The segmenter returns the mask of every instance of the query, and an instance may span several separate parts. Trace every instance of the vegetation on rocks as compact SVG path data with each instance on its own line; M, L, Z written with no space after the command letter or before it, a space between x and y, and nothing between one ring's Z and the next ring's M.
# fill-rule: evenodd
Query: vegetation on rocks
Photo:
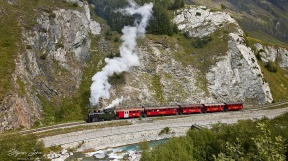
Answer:
M269 42L265 42L261 40L255 38L249 37L246 39L250 42L250 46L254 51L256 55L257 61L261 68L261 70L264 76L264 81L268 82L268 83L270 87L271 91L274 101L275 102L283 101L288 99L288 89L287 91L288 84L288 80L287 78L288 74L288 70L283 68L281 68L274 62L270 61L266 63L261 60L261 56L260 53L265 51L262 49L258 50L260 51L255 50L255 47L253 46L255 43L259 43L263 45L264 46L266 46L281 47L286 49L287 47L280 44L276 44Z
M1 74L0 83L0 103L2 100L13 88L12 74L15 70L15 61L17 54L25 52L25 48L27 49L31 49L31 46L25 46L22 41L21 36L23 30L27 31L37 27L36 17L40 16L41 11L49 11L52 15L51 9L60 7L65 9L70 8L77 9L69 3L65 3L62 1L53 1L53 4L49 1L43 0L32 0L30 1L15 1L10 4L5 1L1 1L0 4L0 53L1 57L0 62L0 76Z
M7 95L10 90L11 90L12 86L12 73L14 72L15 68L15 64L14 60L16 57L18 50L20 47L18 42L20 42L21 29L18 25L17 20L17 12L12 8L15 8L2 1L0 3L0 20L1 18L0 25L0 54L1 58L0 61L0 76L1 74L0 83L0 103L6 94Z

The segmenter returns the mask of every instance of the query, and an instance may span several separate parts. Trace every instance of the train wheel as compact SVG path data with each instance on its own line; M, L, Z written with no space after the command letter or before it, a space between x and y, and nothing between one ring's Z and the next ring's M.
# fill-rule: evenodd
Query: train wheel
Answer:
M114 118L117 120L119 120L119 117L117 116Z
M225 112L228 112L228 110L226 106L224 109Z

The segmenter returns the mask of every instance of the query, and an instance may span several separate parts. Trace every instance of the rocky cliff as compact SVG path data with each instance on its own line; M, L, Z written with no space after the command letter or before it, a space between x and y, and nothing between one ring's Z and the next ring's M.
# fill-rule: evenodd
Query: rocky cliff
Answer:
M138 40L138 54L141 66L132 68L129 72L114 76L109 80L112 85L110 92L110 99L101 99L98 108L103 108L109 105L113 100L122 96L126 98L120 106L158 105L176 103L205 103L253 100L252 102L262 104L273 100L269 85L265 80L263 72L256 59L255 52L260 51L263 61L271 60L277 62L282 69L288 66L287 52L285 48L255 44L256 50L251 49L243 32L236 21L228 13L217 11L213 11L203 6L190 6L184 9L176 11L173 21L185 36L177 35L172 37L149 35ZM4 98L0 107L0 127L1 131L19 127L31 127L35 122L46 116L44 111L51 106L59 107L59 101L69 99L70 103L63 113L74 109L73 94L78 92L82 82L89 82L91 78L83 77L83 73L91 68L103 68L105 53L110 54L113 45L102 37L105 29L101 29L100 24L92 19L89 5L85 2L72 0L66 2L76 4L77 9L69 9L57 8L52 10L44 8L37 18L37 25L29 30L22 30L23 43L26 47L24 51L18 54L15 60L16 68L12 80L15 90ZM190 45L198 41L204 41L208 36L209 42L201 48ZM99 35L95 46L91 46L91 39L92 35ZM91 52L93 47L101 56L92 57ZM84 95L81 99L89 100L89 96ZM50 119L54 124L57 114ZM90 106L82 103L78 106ZM86 92L90 87L85 87ZM88 61L94 62L92 65ZM47 105L47 101L51 103Z
M61 9L53 10L45 9L37 19L38 25L31 30L26 30L22 33L24 44L26 44L26 49L23 53L19 53L16 62L16 69L13 75L13 80L15 87L19 92L14 91L9 95L5 97L1 105L1 115L0 119L1 125L0 127L1 131L21 126L26 127L31 127L35 121L41 118L43 113L43 100L52 100L56 98L61 99L68 97L77 91L82 80L83 68L90 57L91 40L88 33L96 35L100 33L101 29L100 24L90 19L90 11L87 3L78 2L81 7L79 10L71 10Z
M245 99L250 99L262 104L273 100L268 83L263 78L260 67L257 63L254 51L246 45L243 33L236 21L229 16L229 14L222 12L212 12L204 6L192 7L182 10L176 11L174 21L182 32L186 32L191 37L196 37L201 38L214 35L221 30L225 30L226 35L217 35L214 41L225 39L228 48L222 53L218 50L208 53L206 56L212 57L213 60L206 65L202 59L196 60L192 60L186 64L179 57L184 55L185 59L189 59L190 53L185 53L186 52L176 39L169 38L164 36L157 41L152 41L150 37L146 38L144 43L139 47L141 65L125 75L125 83L112 90L112 99L108 100L102 100L104 106L119 96L130 96L130 100L126 100L124 105L129 104L130 101L144 104L168 104L171 102L194 103L199 103L231 101L245 101ZM194 53L190 54L196 59L201 53L194 49ZM200 67L192 63L204 63ZM221 41L213 43L220 46ZM207 47L210 49L214 49L215 47ZM206 70L201 69L209 67Z

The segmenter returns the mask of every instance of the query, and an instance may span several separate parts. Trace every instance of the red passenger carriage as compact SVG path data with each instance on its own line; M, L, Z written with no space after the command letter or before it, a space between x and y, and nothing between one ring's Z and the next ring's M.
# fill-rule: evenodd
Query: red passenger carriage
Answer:
M135 108L122 108L116 109L116 117L120 119L123 118L131 118L140 117L142 115L143 109L144 108L137 107Z
M227 108L228 111L232 111L239 110L243 109L243 103L241 102L238 102L234 103L225 103L226 105L225 109L226 107L225 111Z
M144 108L144 112L146 116L155 116L170 115L174 115L178 114L178 110L179 106L164 106L162 107L146 107Z
M201 113L203 108L203 105L201 104L193 104L189 105L181 105L179 109L179 111L183 114L197 113Z
M218 104L204 104L204 110L202 111L207 112L215 112L224 111L225 105L224 103L220 103Z

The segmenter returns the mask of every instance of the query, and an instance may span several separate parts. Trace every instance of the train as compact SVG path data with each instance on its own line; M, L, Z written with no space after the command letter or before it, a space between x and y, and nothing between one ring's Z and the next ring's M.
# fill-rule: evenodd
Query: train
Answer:
M185 105L177 104L179 105L159 106L149 106L122 108L113 108L105 109L102 111L98 110L98 111L89 112L86 120L88 123L93 122L122 119L145 117L161 116L172 115L195 114L200 113L223 112L241 110L243 109L243 103L241 102L224 103L226 102L222 103L218 103L200 104L193 104Z

